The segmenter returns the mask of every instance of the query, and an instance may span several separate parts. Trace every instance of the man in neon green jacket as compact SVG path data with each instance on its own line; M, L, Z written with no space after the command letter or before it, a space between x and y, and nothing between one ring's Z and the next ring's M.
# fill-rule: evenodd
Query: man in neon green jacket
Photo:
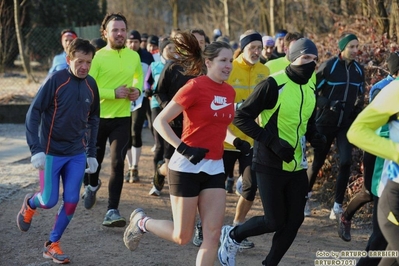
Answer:
M97 52L93 60L91 69L89 73L96 81L99 87L100 101L100 120L99 133L97 137L97 159L99 166L96 173L88 175L85 179L86 190L84 194L85 208L89 209L92 208L96 200L96 194L101 184L98 178L105 152L107 139L109 140L111 157L111 173L108 190L109 191L108 208L102 225L112 227L125 227L126 221L119 213L118 209L123 182L124 161L126 154L130 137L130 107L131 101L135 101L141 93L143 82L143 74L139 55L134 51L125 46L127 35L127 24L126 19L123 15L119 14L110 14L105 17L101 26L103 38L107 40L107 46Z

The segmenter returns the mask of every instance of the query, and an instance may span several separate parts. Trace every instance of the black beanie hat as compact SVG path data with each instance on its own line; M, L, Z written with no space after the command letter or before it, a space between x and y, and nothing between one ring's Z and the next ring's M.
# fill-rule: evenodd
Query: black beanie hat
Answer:
M260 41L262 44L262 37L258 32L254 32L247 35L242 35L240 39L240 46L241 50L244 50L245 46L246 46L250 43L254 41Z
M133 31L130 31L130 33L128 37L128 39L132 39L131 40L135 39L139 40L140 43L141 41L141 36L139 32L135 30L131 30Z
M159 46L159 39L158 37L154 35L150 35L147 40L147 43Z
M302 55L307 54L312 54L318 56L318 51L316 45L310 39L306 38L300 38L292 44L292 45L289 49L289 51L288 58L291 63L295 61L296 59Z
M391 52L387 59L388 67L390 74L393 75L397 73L399 69L399 57L398 53L394 52L392 54Z

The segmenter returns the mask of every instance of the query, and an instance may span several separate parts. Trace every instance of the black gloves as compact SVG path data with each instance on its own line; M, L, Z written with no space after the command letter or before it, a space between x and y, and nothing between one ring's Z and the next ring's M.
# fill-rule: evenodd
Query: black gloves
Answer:
M152 96L153 95L153 91L150 89L146 89L145 91L144 89L145 97L147 97L147 98Z
M314 149L315 150L322 150L326 144L327 140L325 136L324 135L317 132L315 133L314 133L312 137L309 141L311 145Z
M184 156L192 163L195 165L201 161L209 151L208 149L197 147L191 147L186 144L183 142L181 142L181 144L175 150Z
M238 149L243 154L246 156L248 156L250 152L251 146L248 142L237 137L237 138L234 139L233 143L234 147Z
M330 101L330 102L329 106L331 111L338 112L339 112L344 109L344 106L345 102L340 100L333 100L335 101Z
M287 163L291 162L294 158L295 149L286 141L278 137L274 137L269 144L269 146L274 153L281 159Z

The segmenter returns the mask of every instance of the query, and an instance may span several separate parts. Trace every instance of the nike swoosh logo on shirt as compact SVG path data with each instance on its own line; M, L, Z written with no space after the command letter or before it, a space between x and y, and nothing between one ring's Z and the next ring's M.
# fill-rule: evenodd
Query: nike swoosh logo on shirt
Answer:
M212 101L210 108L211 106L211 109L216 111L217 110L223 109L224 108L232 104L230 103L225 103L218 105L213 102Z

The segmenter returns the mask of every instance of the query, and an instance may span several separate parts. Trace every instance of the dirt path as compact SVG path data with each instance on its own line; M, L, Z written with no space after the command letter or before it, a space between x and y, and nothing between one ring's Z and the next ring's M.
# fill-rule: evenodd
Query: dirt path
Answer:
M62 238L62 245L64 252L71 256L71 265L155 265L159 266L194 265L197 248L191 244L181 247L175 244L158 238L151 234L145 235L136 251L131 253L124 245L122 239L124 228L108 228L101 225L106 211L108 194L107 190L109 171L109 160L106 156L101 177L103 185L98 194L98 201L92 210L86 210L80 201L74 217ZM20 208L24 194L37 191L36 172L27 160L23 160L17 163L0 163L0 238L0 265L52 265L53 263L43 258L41 253L43 244L47 239L53 223L58 206L50 210L39 210L39 214L35 216L30 230L26 233L20 232L16 226L15 217ZM348 243L343 241L337 237L335 222L328 219L329 210L321 208L314 204L313 216L306 219L299 231L296 239L279 265L315 265L316 252L322 250L339 252L345 250L364 250L370 229L369 225L363 225L352 230L352 241ZM153 144L152 138L149 131L145 128L143 151L140 164L140 170L141 182L136 184L124 184L120 206L121 215L128 218L132 210L141 206L150 217L167 219L171 218L170 204L167 187L160 197L149 196L152 168L152 154L150 150ZM255 248L238 252L236 265L260 265L271 246L272 234L250 238L255 244ZM237 198L236 194L227 194L226 224L232 223ZM262 207L258 197L253 208L249 213L249 217L262 214ZM23 134L23 132L10 132L5 134Z

